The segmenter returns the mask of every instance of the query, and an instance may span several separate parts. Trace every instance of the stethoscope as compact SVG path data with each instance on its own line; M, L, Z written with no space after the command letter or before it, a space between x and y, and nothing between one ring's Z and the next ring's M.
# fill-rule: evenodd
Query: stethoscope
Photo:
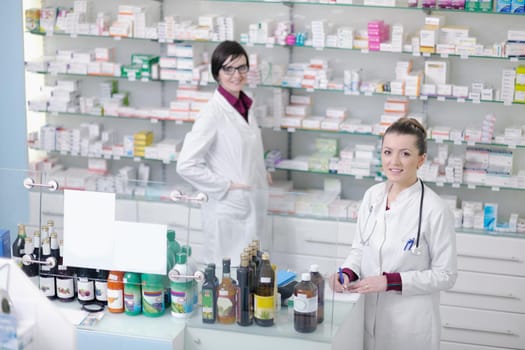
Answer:
M410 251L415 255L421 255L422 251L419 245L421 233L422 215L423 204L424 196L424 185L423 180L419 179L421 186L421 190L419 207L418 222L418 227L415 242L413 240L409 240L407 243L411 242ZM363 239L361 230L359 230L360 239L361 241L361 245L368 245L370 239L374 232L377 222L376 220L368 236L365 241ZM364 228L366 228L371 215L374 209L373 204L369 209L369 213L365 222ZM412 244L415 243L415 245Z

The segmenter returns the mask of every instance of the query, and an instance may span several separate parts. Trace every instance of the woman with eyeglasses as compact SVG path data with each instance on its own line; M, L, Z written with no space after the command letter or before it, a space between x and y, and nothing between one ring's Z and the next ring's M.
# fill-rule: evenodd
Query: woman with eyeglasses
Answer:
M260 239L264 246L265 241L264 232L267 209L267 188L271 178L265 169L264 152L260 130L251 109L253 102L242 90L246 83L249 69L249 59L247 53L239 43L232 41L224 41L217 46L211 57L211 72L218 86L209 102L201 111L191 131L186 136L177 163L177 172L196 189L207 194L209 199L202 209L203 230L205 237L203 258L220 266L223 257L230 257L233 266L238 265L240 253L254 239Z
M337 273L330 277L329 283L336 292L364 293L365 316L364 343L366 350L402 349L413 350L438 350L440 345L440 291L452 288L457 276L456 245L453 214L445 202L418 178L417 170L425 162L427 150L425 129L416 119L401 118L386 129L381 148L381 162L387 181L373 186L366 191L359 211L355 235L350 253Z

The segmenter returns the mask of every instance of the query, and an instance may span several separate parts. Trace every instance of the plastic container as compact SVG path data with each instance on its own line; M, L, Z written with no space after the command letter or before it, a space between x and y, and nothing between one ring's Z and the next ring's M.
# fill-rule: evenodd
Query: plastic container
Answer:
M164 289L164 275L150 274L142 274L142 297L143 315L151 317L157 317L163 315L165 310Z
M124 303L125 313L128 315L139 315L142 311L142 292L141 283L142 283L140 274L132 272L126 272L123 279L124 285Z
M195 288L194 287L194 280L186 277L180 277L178 276L191 275L187 263L187 256L184 252L177 254L177 263L170 272L171 288L171 315L178 318L188 318L193 312Z
M108 277L107 290L108 310L113 313L120 313L124 312L124 289L123 280L124 272L120 271L110 271Z

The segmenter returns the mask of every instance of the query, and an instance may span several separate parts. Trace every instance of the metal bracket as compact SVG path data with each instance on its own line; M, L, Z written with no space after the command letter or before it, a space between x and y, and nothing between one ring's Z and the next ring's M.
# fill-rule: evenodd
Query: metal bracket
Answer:
M49 257L44 261L37 260L33 260L30 255L26 254L21 258L23 264L27 266L31 265L32 264L39 264L48 266L51 268L55 268L53 267L57 266L57 262L56 258L51 256Z
M200 192L194 196L189 196L184 194L180 191L179 190L175 190L170 193L170 199L175 202L186 202L202 204L208 201L208 196L204 193Z
M169 271L168 276L170 280L170 281L177 282L181 279L193 279L197 281L198 282L203 282L205 278L204 274L202 271L198 270L192 275L181 275L178 270L177 270L173 268Z
M44 184L36 183L34 179L29 177L26 177L23 182L23 186L27 189L31 189L34 187L42 187L49 188L47 189L51 192L55 192L59 189L59 185L57 181L53 180L50 181L46 184Z

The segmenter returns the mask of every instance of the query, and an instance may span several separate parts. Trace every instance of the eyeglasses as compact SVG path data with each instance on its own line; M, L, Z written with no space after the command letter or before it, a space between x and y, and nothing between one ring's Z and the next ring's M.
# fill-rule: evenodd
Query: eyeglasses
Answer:
M249 66L245 64L244 64L237 67L229 66L222 66L221 68L227 76L228 75L233 75L235 72L236 71L240 74L246 74L249 70Z

